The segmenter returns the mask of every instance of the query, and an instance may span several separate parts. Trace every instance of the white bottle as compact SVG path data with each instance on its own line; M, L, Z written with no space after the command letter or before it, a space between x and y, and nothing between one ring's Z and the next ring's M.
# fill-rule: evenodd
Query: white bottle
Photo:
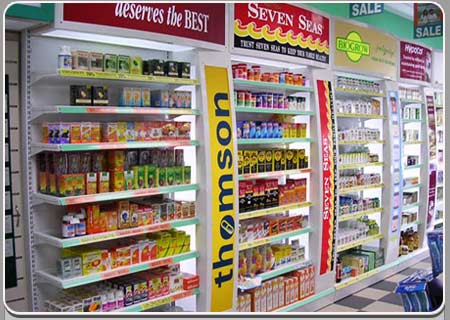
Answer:
M115 297L117 309L125 308L124 307L124 296L123 291L119 289L115 291Z
M107 293L106 291L102 291L101 294L101 311L104 312L109 312L110 310L108 302Z
M72 69L72 56L71 51L69 46L62 46L58 55L58 68L61 69Z
M109 290L108 293L108 307L109 311L115 311L113 310L117 309L117 305L114 292L113 290Z

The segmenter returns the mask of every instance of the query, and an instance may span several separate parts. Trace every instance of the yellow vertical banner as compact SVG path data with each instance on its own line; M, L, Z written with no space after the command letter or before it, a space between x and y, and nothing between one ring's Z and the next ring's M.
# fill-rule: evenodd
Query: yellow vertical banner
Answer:
M205 66L205 76L208 112L208 118L210 142L211 190L211 233L212 262L210 309L213 313L230 310L233 306L234 278L235 232L236 227L235 218L236 205L235 201L234 176L234 140L228 73L226 67Z

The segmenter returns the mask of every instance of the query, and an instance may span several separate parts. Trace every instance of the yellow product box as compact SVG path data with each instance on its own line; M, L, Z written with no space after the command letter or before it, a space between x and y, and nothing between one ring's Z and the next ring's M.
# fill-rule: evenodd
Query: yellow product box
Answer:
M117 122L117 141L122 143L127 142L127 123L125 122Z
M257 151L258 155L257 154L258 164L258 173L264 173L265 171L266 165L265 150L261 150Z
M121 229L129 228L130 226L131 215L130 214L130 206L129 201L119 201L118 203L117 201L118 221L118 228Z
M91 131L91 123L89 122L81 122L80 126L81 136L81 143L91 143L92 136Z
M89 173L86 173L86 183L85 181L86 189L86 194L93 194L97 193L97 173L93 172Z
M299 127L300 127L300 132L298 132L298 137L302 138L306 138L307 136L307 124L305 123L301 123Z
M107 271L109 266L109 255L108 250L91 250L85 251L80 251L80 255L82 259L82 272L83 276L89 275L95 273Z
M285 170L285 154L284 150L283 150L278 149L273 151L273 170L276 171L280 171Z
M271 150L266 150L265 153L265 171L268 172L272 172L274 171L273 164L273 151Z
M297 164L299 169L306 168L308 167L308 165L305 153L305 149L300 149L298 150L297 151Z
M243 152L242 150L238 150L237 154L238 156L238 174L242 174L243 172Z
M250 172L251 155L251 151L249 150L244 150L243 153L243 174L249 174Z
M295 165L297 162L296 156L297 158L296 150L289 149L285 151L286 157L286 170L292 170L297 169L297 166Z
M102 141L101 128L101 126L99 122L91 122L91 142L94 143L98 143Z
M130 71L131 74L140 75L144 74L143 73L143 62L141 57L139 56L135 56L131 58Z
M110 186L110 190L113 192L116 192L125 190L125 183L124 172L112 171L114 172L111 172Z
M250 173L257 173L258 171L258 152L256 151L250 151Z

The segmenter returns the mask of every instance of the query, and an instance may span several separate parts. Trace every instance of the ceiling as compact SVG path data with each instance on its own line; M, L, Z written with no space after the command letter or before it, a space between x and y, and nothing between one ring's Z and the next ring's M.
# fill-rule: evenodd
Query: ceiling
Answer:
M386 8L384 9L410 20L413 20L414 5L411 3L385 3L384 6Z

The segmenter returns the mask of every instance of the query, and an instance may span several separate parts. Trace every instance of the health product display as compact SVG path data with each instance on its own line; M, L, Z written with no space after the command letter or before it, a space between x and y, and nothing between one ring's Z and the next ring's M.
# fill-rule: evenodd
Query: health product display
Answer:
M184 165L183 150L165 149L151 149L149 150L116 150L93 152L46 152L38 155L39 179L38 191L42 193L64 196L76 196L88 194L134 190L191 183L191 167Z
M253 289L238 293L238 306L237 310L240 312L269 312L283 307L304 299L314 294L315 292L315 269L313 264L289 273L284 276L279 277L263 282L260 286Z
M420 140L420 131L416 129L404 129L403 132L403 142L412 143L421 141Z
M402 217L401 222L402 226L405 225L413 223L417 221L417 219L418 213L414 211L405 211L403 212L402 213Z
M191 122L161 121L152 121L150 122L48 122L43 124L43 142L53 144L71 144L86 143L117 142L151 141L166 140L190 140Z
M360 171L362 170L346 170L341 173L338 180L339 188L344 189L351 188L359 186L367 186L379 184L381 183L381 175L378 173L365 174Z
M376 94L379 94L383 92L380 83L373 81L357 79L346 77L338 76L336 80L336 87L339 89L357 91L363 91Z
M421 120L421 112L420 105L418 106L412 105L408 105L403 108L403 112L402 116L404 120Z
M379 129L363 128L354 128L350 129L340 129L338 132L338 142L355 141L375 141L380 140L381 134Z
M264 72L261 70L261 66L254 65L249 67L247 64L244 63L240 64L232 64L232 70L233 78L238 79L254 81L287 84L291 85L304 86L308 85L307 81L303 75L299 73L285 72Z
M306 97L287 96L281 93L261 92L254 92L242 90L235 91L234 92L234 102L237 107L248 107L268 109L276 109L299 110L306 110Z
M241 213L275 207L292 203L298 203L305 202L307 198L307 178L301 178L299 179L287 179L285 184L280 184L277 179L264 179L252 181L239 181L239 212Z
M365 273L375 269L383 265L384 263L384 252L383 248L379 248L362 246L361 248L357 249L352 249L340 254L337 259L336 270L336 282L339 283L343 280L350 278L359 276Z
M421 101L423 97L422 96L420 89L401 87L400 85L399 90L399 95L400 99L411 100L417 101Z
M369 219L366 217L355 220L350 220L341 222L339 226L339 232L336 236L336 242L338 247L363 239L368 238L366 237L379 234L379 226L376 220Z
M418 249L419 247L419 236L418 231L414 231L412 227L400 232L399 247L399 255L406 255Z
M276 139L285 138L306 138L308 129L306 123L283 123L271 121L237 121L237 139L265 139L272 138Z
M112 53L92 52L81 50L71 50L70 47L64 46L59 55L59 65L61 69L67 69L106 72L120 73L136 75L147 75L185 78L189 79L191 74L191 66L189 62L170 61L166 61L159 59L144 59L139 56L120 55Z
M359 147L354 147L347 149L345 153L339 153L339 165L353 164L357 164L372 163L379 162L379 158L378 154L370 153L368 147Z
M305 149L269 149L251 150L245 149L247 150L238 150L238 174L247 174L271 172L309 168L309 158Z
M381 115L381 104L379 100L373 99L348 99L346 100L336 100L336 109L338 113L354 114L375 115Z
M372 209L380 208L380 198L362 198L356 195L343 195L339 197L339 215L353 214L365 211Z

